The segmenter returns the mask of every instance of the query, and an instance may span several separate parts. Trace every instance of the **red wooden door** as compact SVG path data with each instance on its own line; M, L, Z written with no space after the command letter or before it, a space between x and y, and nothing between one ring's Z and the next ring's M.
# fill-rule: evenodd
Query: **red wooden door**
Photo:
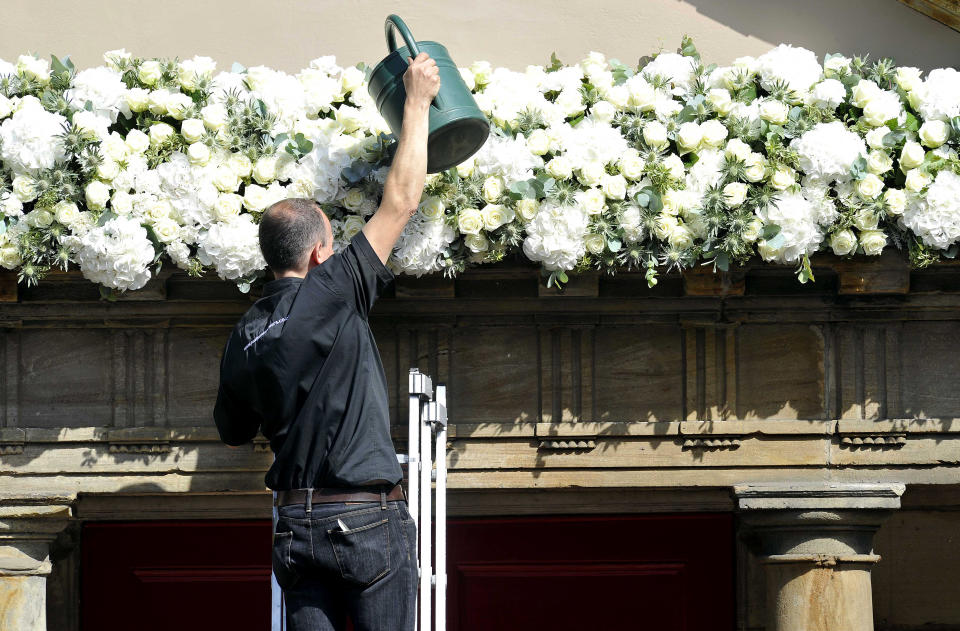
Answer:
M733 517L718 514L603 517L548 517L454 520L448 526L449 624L450 631L571 630L732 631L734 623ZM212 629L263 631L269 629L270 582L270 521L172 521L86 524L82 534L82 631L208 631Z
M457 520L449 525L449 626L451 631L534 630L564 631L568 630L733 631L735 614L732 518L731 514L612 517L575 517Z
M207 521L96 523L85 525L82 536L81 617L83 631L206 631L224 629L235 631L267 631L270 627L270 559L271 525L269 521Z

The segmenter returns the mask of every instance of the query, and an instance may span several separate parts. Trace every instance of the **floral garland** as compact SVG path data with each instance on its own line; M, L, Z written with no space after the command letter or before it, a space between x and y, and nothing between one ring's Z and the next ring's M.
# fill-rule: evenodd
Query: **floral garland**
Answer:
M595 52L573 67L556 60L518 72L480 62L459 71L494 127L487 143L470 161L428 178L420 207L400 238L389 264L396 273L453 275L472 265L520 255L541 265L549 285L566 282L570 271L640 269L654 285L658 272L705 263L723 271L758 254L766 261L795 264L801 283L813 278L808 257L821 249L840 256L877 255L887 246L909 251L912 264L921 267L960 250L960 71L946 67L928 73L880 60L827 55L821 64L812 51L783 44L758 57L741 57L728 66L705 65L687 37L678 53L660 53L631 67ZM16 64L0 61L0 266L18 270L20 282L34 283L51 268L77 265L85 277L101 285L105 296L142 287L166 260L196 276L209 269L247 290L266 268L257 244L257 221L269 204L288 197L313 197L332 219L337 249L343 247L378 207L395 140L366 90L367 66L339 67L332 56L318 58L295 76L260 66L217 73L212 59L140 59L120 49L104 54L105 66L77 71L68 59L21 56Z

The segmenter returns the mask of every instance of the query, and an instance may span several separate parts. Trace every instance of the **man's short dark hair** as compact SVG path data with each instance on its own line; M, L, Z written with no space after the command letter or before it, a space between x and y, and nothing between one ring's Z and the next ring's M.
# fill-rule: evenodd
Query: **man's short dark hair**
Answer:
M297 269L304 265L309 250L319 241L324 248L327 244L327 234L318 204L309 198L290 198L276 202L266 209L259 224L259 242L262 254L269 267L275 272Z

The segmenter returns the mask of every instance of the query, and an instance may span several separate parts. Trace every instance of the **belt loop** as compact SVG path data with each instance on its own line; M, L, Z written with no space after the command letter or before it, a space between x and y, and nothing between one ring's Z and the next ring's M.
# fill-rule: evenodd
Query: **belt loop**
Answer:
M387 501L386 499L387 493L385 490L381 489L380 494L381 510L387 510L388 506L387 505Z
M309 515L312 511L312 502L313 488L306 488L306 495L305 512Z

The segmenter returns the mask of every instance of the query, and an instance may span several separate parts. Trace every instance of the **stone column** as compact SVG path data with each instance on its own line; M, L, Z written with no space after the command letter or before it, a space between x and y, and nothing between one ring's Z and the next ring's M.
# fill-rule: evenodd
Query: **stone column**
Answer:
M766 631L874 631L870 571L880 557L873 553L873 536L890 511L899 508L904 484L845 484L839 483L803 484L779 483L735 486L734 493L739 513L741 533L765 566L766 582Z
M72 515L72 504L76 498L75 494L52 495L38 494L0 494L0 628L21 631L46 631L46 607L47 577L51 571L49 547L60 531L66 527Z

